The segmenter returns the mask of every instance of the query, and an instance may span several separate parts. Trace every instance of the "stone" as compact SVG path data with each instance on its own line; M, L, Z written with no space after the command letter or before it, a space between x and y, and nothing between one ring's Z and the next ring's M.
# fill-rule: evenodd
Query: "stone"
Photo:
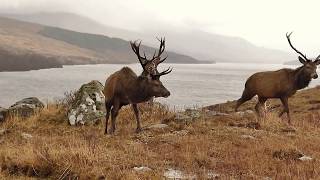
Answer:
M249 135L241 135L241 138L246 139L257 139L253 136Z
M295 133L297 130L293 127L285 127L287 128L282 128L281 131L287 133Z
M181 113L176 113L175 116L174 120L179 123L187 123L192 122L193 119L189 116Z
M68 112L68 116L69 124L72 125L84 125L88 123L92 123L94 124L101 119L105 115L104 96L103 92L104 86L98 81L94 80L90 82L82 85L79 90L75 93L75 99L73 103L72 101L71 108Z
M194 175L190 175L186 174L179 170L171 169L171 168L165 171L163 176L168 179L196 179L196 176Z
M180 136L185 136L190 132L186 130L181 130L179 131L174 131L173 134Z
M148 167L142 166L140 167L134 167L133 170L140 172L145 172L153 170L152 169Z
M256 122L251 122L247 123L245 127L247 128L256 129L257 130L261 129L261 127L260 123Z
M212 171L207 173L207 178L210 179L218 179L220 176L221 175L216 173Z
M300 158L304 156L303 153L300 152L296 150L278 150L273 153L273 158L275 158L281 160L300 160Z
M168 127L168 125L166 124L155 124L150 126L149 125L148 129L163 129Z
M30 97L21 100L9 107L8 112L11 115L17 115L21 117L26 118L31 116L38 111L44 108L44 104L37 98L35 97Z
M205 114L207 117L222 116L229 116L229 114L225 113L218 112L216 111L207 110L206 109Z
M23 137L25 139L31 139L33 136L31 134L25 133L21 133L21 137Z
M298 158L300 161L308 161L313 160L313 158L309 156L303 155L302 157Z
M4 135L4 134L8 133L8 130L6 129L0 129L0 136Z
M186 115L192 118L193 119L195 119L201 117L201 111L194 109L186 109L185 111L185 115Z

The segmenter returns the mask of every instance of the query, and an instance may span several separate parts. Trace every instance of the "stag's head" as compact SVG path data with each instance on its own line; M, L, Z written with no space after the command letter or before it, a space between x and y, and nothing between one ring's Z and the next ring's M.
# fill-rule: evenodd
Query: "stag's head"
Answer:
M157 39L160 41L160 45L159 50L154 52L153 56L151 59L147 59L147 58L144 52L142 57L142 55L140 54L140 50L141 40L138 44L137 41L131 42L130 41L131 47L132 49L137 56L141 65L143 69L143 71L141 77L143 80L143 84L147 90L150 96L159 97L168 97L171 93L165 88L160 80L160 77L164 75L169 74L172 70L172 68L169 68L161 72L158 71L157 68L159 64L165 61L167 57L161 59L161 56L165 49L165 39L160 38L162 39Z
M319 65L320 63L320 55L314 60L308 59L306 55L305 55L299 51L293 46L291 42L290 37L292 33L291 31L291 33L287 33L286 36L289 43L289 44L293 50L299 54L298 58L300 63L304 64L303 65L302 69L303 73L304 74L309 77L314 79L318 78L318 75L316 71L317 69L317 65Z
M158 51L159 52L155 51L152 58L150 59L147 58L145 54L146 53L143 53L143 57L140 53L140 50L141 40L138 44L137 41L131 42L130 41L131 47L132 49L137 56L141 65L143 69L142 75L146 76L150 75L154 75L159 74L159 71L157 69L158 65L164 61L165 61L167 57L161 59L161 56L165 49L165 40L164 38L162 39L158 39L160 42L160 46Z

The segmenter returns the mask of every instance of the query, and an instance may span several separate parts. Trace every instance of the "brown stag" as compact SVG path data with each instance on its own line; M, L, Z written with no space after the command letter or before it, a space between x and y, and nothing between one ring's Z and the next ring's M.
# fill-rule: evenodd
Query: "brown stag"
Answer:
M299 60L303 65L295 69L290 69L286 68L275 71L259 72L254 74L248 78L245 84L245 88L241 97L237 102L235 109L236 112L240 105L249 100L256 95L258 96L258 101L255 107L257 114L260 115L260 109L265 103L267 99L272 98L279 98L285 108L280 112L279 117L280 117L285 113L287 113L288 123L291 124L291 120L289 112L288 101L289 97L296 93L296 91L304 88L308 86L312 78L314 79L318 78L317 71L316 73L317 67L320 63L320 55L313 61L309 59L303 54L296 49L291 43L290 38L292 31L289 35L287 32L286 36L290 46L295 52L299 54Z
M136 132L140 132L141 128L139 112L137 106L138 103L145 102L149 100L154 97L168 97L171 93L165 88L160 80L160 76L165 75L171 72L172 68L159 73L156 67L167 58L161 59L160 55L164 52L165 46L165 39L160 39L160 46L157 56L155 52L151 60L148 60L145 54L141 56L139 51L141 42L137 44L137 42L130 42L132 49L137 56L142 67L143 71L141 75L137 76L129 67L125 67L109 76L106 81L104 90L106 111L106 122L105 133L108 134L108 121L111 110L111 122L112 124L109 133L113 134L115 130L115 124L116 118L121 107L126 105L131 104L136 117L137 125Z

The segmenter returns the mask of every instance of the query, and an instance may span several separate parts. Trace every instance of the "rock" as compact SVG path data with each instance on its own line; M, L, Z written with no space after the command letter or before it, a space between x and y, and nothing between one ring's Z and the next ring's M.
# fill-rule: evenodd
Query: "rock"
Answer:
M186 115L192 118L193 119L199 118L201 115L201 111L194 109L186 109L185 111L185 115Z
M207 117L222 116L229 116L229 114L225 113L218 112L216 111L207 110L206 109L205 114Z
M220 177L220 174L218 174L214 172L208 172L207 174L207 178L210 179L216 179Z
M174 120L178 123L188 123L192 122L193 119L189 116L181 113L176 113L175 116Z
M295 133L296 131L297 130L293 127L288 127L286 128L282 128L281 130L282 132L291 133Z
M251 122L247 123L245 127L247 128L256 129L257 130L261 129L261 127L260 123L256 122Z
M169 126L166 124L155 124L150 126L149 125L148 129L161 129L166 128Z
M296 150L287 150L289 151L282 150L278 150L280 151L275 151L273 154L273 158L279 159L282 160L300 160L300 158L304 156L303 153L300 152Z
M140 172L145 172L153 170L152 169L148 167L142 166L140 167L134 167L133 170Z
M257 139L253 136L249 135L241 135L240 137L244 139Z
M25 133L21 133L21 137L23 137L25 139L31 139L33 136L31 134Z
M4 134L8 133L8 130L6 129L0 129L0 136L4 135Z
M302 157L298 158L300 161L309 161L313 159L314 158L304 155Z
M12 115L17 115L26 118L31 116L38 111L44 108L44 105L38 98L34 97L30 97L21 100L9 107L8 112L8 113Z
M75 125L79 124L83 125L90 122L92 123L96 123L100 118L104 116L105 112L104 101L103 89L104 89L103 85L98 81L95 80L83 85L82 85L80 89L76 92L74 102L72 102L71 108L68 113L68 118L70 125Z
M2 120L3 122L5 118L8 110L4 108L0 107L0 123Z
M173 134L180 136L184 136L188 134L190 132L186 130L181 130L179 131L174 131Z
M185 174L181 171L180 170L168 169L168 170L164 172L164 177L168 179L196 179L196 176L195 175L191 175Z

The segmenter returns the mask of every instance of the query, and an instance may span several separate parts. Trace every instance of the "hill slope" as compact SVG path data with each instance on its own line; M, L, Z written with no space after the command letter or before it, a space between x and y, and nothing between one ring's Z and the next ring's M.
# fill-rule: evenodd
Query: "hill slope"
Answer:
M234 113L234 102L215 105L208 110L191 110L179 113L192 118L177 118L176 113L158 105L152 106L140 105L142 125L145 129L137 135L134 131L136 126L134 114L130 107L125 107L121 110L117 119L117 130L114 136L104 135L104 123L72 127L68 124L68 120L65 116L65 106L50 104L43 110L29 119L11 118L0 124L0 162L1 166L0 175L1 179L24 179L28 178L43 179L164 179L204 179L318 179L320 172L319 168L320 128L319 124L320 94L319 88L302 90L290 99L290 103L294 128L288 128L284 120L277 117L276 112L269 112L266 118L258 120L252 111ZM280 111L279 101L271 101L270 106L271 111ZM254 100L243 105L242 110L254 108ZM158 123L162 123L163 128L152 126Z
M83 33L31 23L0 17L0 57L2 57L0 63L0 71L11 70L26 70L43 68L56 67L67 64L85 64L108 63L138 63L137 59L130 47L129 42L121 39L107 37L107 36ZM200 62L191 57L171 52L168 52L168 63L198 63ZM20 66L23 61L25 55L34 56L38 58L30 58L27 64L31 65L24 69L24 66ZM148 52L152 52L156 49L144 45L142 48ZM40 64L47 64L47 66L39 65ZM50 59L50 63L42 63L49 61ZM9 61L11 65L8 66Z
M111 27L107 25L103 25L93 20L76 14L60 12L55 13L45 13L27 14L19 15L17 14L5 15L14 18L47 25L83 32L104 34L113 37L119 37L127 39L142 39L148 43L148 44L156 47L157 45L154 39L154 35L162 36L166 36L169 41L170 39L170 45L169 50L189 55L198 59L219 61L222 62L249 62L272 63L279 63L291 60L296 58L283 51L261 47L255 45L242 38L227 36L196 30L188 30L178 29L173 27L169 28L162 28L159 24L156 29L150 29L139 32L130 31Z

